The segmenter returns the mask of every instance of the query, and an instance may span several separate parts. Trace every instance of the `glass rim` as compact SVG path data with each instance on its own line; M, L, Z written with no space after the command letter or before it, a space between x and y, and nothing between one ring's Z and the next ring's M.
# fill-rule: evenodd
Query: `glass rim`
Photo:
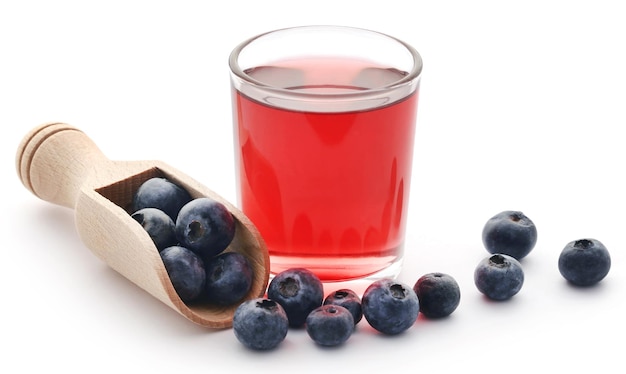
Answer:
M296 26L277 29L258 34L245 40L236 46L232 51L229 56L228 62L231 73L241 81L263 90L269 91L288 96L295 97L326 99L353 99L361 97L367 97L383 92L387 92L411 84L419 79L422 71L423 63L421 56L417 50L411 45L400 39L381 32L359 27L334 25L307 25L303 26ZM411 70L403 77L389 84L356 92L326 93L298 92L287 88L274 86L260 81L245 73L238 62L239 56L244 49L255 41L268 35L291 30L303 30L305 29L320 29L355 30L379 36L388 39L397 43L406 49L412 57L413 63Z

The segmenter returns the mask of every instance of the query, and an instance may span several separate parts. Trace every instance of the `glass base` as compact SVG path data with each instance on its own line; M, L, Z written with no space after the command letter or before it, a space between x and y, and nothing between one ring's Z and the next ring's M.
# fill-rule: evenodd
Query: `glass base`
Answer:
M363 291L374 281L384 278L396 279L402 270L403 260L402 256L385 257L341 258L299 258L275 256L271 256L271 263L270 282L276 274L288 269L298 267L305 268L314 272L320 279L324 285L324 290L326 294L342 288L348 288L362 295ZM345 266L348 262L351 266Z

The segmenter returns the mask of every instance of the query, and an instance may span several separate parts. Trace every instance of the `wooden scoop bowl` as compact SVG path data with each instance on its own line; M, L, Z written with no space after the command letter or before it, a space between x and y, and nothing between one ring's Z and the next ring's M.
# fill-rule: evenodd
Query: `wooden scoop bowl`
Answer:
M194 323L211 328L224 328L232 326L232 318L237 305L227 307L201 303L186 305L178 296L171 283L158 251L151 238L139 223L132 218L130 208L133 195L141 183L152 177L164 177L187 189L193 198L210 197L224 204L236 219L236 236L226 251L237 251L247 256L254 270L254 275L252 287L246 299L262 296L265 292L269 277L269 257L266 244L253 224L240 210L220 196L179 171L159 161L114 161L107 159L91 139L79 129L63 123L48 123L35 128L26 135L19 146L16 157L17 172L24 186L40 199L74 209L76 227L81 239L94 254L115 270Z

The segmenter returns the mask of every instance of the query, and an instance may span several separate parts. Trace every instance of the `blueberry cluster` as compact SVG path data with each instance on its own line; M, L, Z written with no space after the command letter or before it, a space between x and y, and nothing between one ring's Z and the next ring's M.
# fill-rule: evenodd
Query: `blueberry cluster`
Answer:
M480 261L474 272L474 282L479 291L489 298L495 300L508 300L521 290L524 280L524 273L520 261L531 252L537 242L537 231L535 223L520 211L504 211L497 214L488 220L483 228L482 239L486 250L492 255ZM558 266L561 275L570 283L577 286L590 286L599 282L608 274L611 263L609 252L601 242L595 239L580 239L568 243L559 255Z
M267 290L267 297L245 302L238 307L234 315L233 328L236 338L248 348L259 350L268 350L277 347L285 338L289 328L304 328L311 339L320 346L334 346L341 345L349 339L360 321L365 318L372 328L385 335L397 335L409 329L415 322L421 310L426 318L439 318L447 316L453 312L459 304L460 296L459 286L451 276L441 273L430 273L423 276L411 287L395 280L385 278L373 282L366 288L361 299L353 290L344 288L333 291L324 298L323 284L313 272L304 268L292 268L277 274L270 283Z
M133 196L131 216L146 230L159 252L174 288L183 302L203 301L219 305L231 305L241 300L250 290L253 278L253 271L247 258L242 253L225 251L235 236L236 223L234 217L222 203L207 197L193 198L184 188L165 178L154 177L142 183Z
M447 317L456 310L460 302L460 287L452 276L437 272L425 274L418 279L412 288L393 279L381 279L374 282L365 290L361 298L351 289L338 289L325 297L322 282L315 274L305 268L292 268L276 275L269 284L266 297L245 302L235 311L233 327L235 335L240 342L251 349L268 350L277 347L285 338L290 327L303 327L314 342L322 346L339 346L348 340L359 322L364 318L372 328L383 334L390 335L400 334L412 326L420 313L426 318L433 319ZM537 240L537 230L533 221L519 211L504 211L490 218L483 228L482 237L485 248L490 254L477 265L474 271L474 282L479 291L490 299L500 301L509 299L520 291L524 282L524 272L520 261L533 250ZM566 280L575 286L589 286L597 283L607 275L611 264L609 254L605 246L596 239L580 239L567 244L559 256L559 271Z

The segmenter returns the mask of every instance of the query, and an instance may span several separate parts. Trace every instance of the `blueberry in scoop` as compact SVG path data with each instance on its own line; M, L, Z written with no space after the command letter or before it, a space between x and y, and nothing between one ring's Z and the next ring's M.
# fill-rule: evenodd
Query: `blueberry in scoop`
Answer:
M131 217L141 224L144 229L150 236L158 250L160 251L170 246L177 244L177 241L175 233L175 226L174 222L166 213L159 209L155 208L143 208L131 214Z
M203 259L208 260L224 251L232 241L235 235L236 225L233 215L224 205L213 199L206 197L193 199L182 207L175 222L175 228L176 236L182 245L190 249L200 255Z
M202 293L205 283L205 269L203 261L193 252L185 247L177 246L171 246L159 252L172 284L177 293L183 302L188 302L196 300Z
M192 200L190 194L182 187L165 178L158 177L154 177L147 180L141 184L133 196L132 205L132 210L135 211L145 208L156 208L162 210L175 222L178 214L183 205Z
M208 302L219 305L229 305L241 300L247 295L251 288L253 277L253 271L251 266L245 255L237 252L224 252L217 256L206 262L206 284L205 286L206 298Z

